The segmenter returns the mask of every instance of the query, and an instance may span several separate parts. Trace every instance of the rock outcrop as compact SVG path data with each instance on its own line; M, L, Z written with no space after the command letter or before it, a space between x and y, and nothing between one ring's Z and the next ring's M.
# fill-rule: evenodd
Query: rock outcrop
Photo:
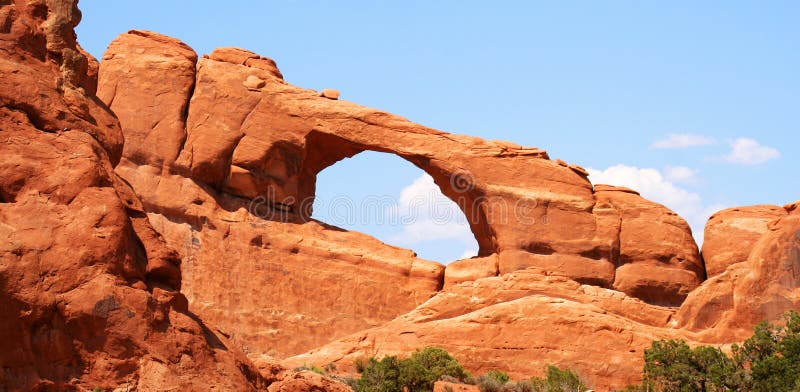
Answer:
M722 260L726 257L737 257L746 252L746 260L729 266L725 271L712 277L691 293L677 315L677 320L680 327L699 332L704 340L719 341L737 341L749 336L752 326L763 320L775 320L788 309L800 310L800 218L799 201L782 207L783 213L777 211L778 207L767 206L745 207L735 211L723 211L723 215L736 214L733 220L746 213L745 223L723 226L719 224L720 216L711 217L707 232L717 229L723 236L726 229L733 236L740 235L743 227L753 231L760 230L762 222L779 215L768 223L766 230L749 250L737 247L735 254L722 247L722 256L710 252L707 257Z
M183 293L189 298L192 310L218 327L253 357L283 357L303 352L350 333L378 325L408 311L430 298L442 285L444 266L417 258L411 251L388 246L364 234L348 232L313 221L303 224L296 213L275 205L273 191L278 188L283 196L297 185L276 186L299 181L297 147L288 143L263 144L282 127L278 121L250 114L262 93L253 86L283 85L280 73L272 61L239 49L222 49L201 60L195 76L195 56L184 44L171 38L148 32L134 31L117 38L108 49L100 68L101 81L98 94L119 116L129 140L147 142L141 147L126 147L117 170L135 189L142 199L156 228L182 256L184 278ZM254 127L249 136L239 133L244 126ZM230 100L216 101L230 89ZM236 139L242 139L246 145L235 149ZM151 143L158 143L164 148L150 148Z
M479 244L481 258L453 265L472 264L471 271L456 280L499 275L534 266L587 283L620 290L656 304L678 305L703 277L702 265L687 224L673 213L634 194L606 187L595 192L582 168L549 159L545 150L439 132L384 112L322 97L317 92L288 85L272 61L238 48L217 49L194 65L195 55L180 41L151 32L133 31L116 38L101 62L98 94L119 117L128 141L145 145L126 147L117 172L132 184L155 226L183 258L184 290L194 311L224 330L252 355L290 356L352 333L382 324L426 301L442 287L445 266L415 258L411 253L390 247L363 236L320 224L310 219L317 173L340 160L366 150L390 152L407 159L431 175L444 193L462 207ZM644 231L654 235L645 240L635 234Z
M0 390L90 390L94 388L129 390L203 390L211 386L227 390L262 390L285 381L269 382L234 344L190 313L186 297L181 292L180 257L148 222L144 209L132 189L112 169L123 154L123 134L116 117L95 96L97 63L78 47L73 29L81 17L74 1L0 1L0 181Z
M611 386L624 386L641 378L643 351L653 339L685 337L669 326L675 309L651 305L616 291L578 283L563 276L548 274L541 270L530 268L495 277L484 278L447 287L420 307L379 327L357 333L307 353L288 359L289 364L316 363L336 363L339 369L349 369L356 358L365 356L406 355L418 348L432 345L444 348L451 353L467 368L476 373L497 369L507 370L512 378L525 378L541 374L547 363L571 368L591 379L595 387L605 390Z
M710 217L705 229L702 255L703 253L705 268L708 278L713 277L725 271L729 266L746 261L755 243L762 235L768 231L768 224L772 221L787 215L787 210L778 206L764 205L737 207L719 211Z
M613 288L654 304L677 306L704 279L704 270L690 229L685 220L662 205L641 198L638 193L626 188L595 185L596 203L592 212L598 217L599 225L607 232L618 233L607 236L618 241L611 246L612 255L618 253Z

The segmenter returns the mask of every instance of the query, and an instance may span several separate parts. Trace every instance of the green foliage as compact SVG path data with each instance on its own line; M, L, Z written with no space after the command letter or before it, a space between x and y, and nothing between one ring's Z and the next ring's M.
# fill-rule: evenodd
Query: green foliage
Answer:
M325 364L324 371L326 374L335 373L337 370L337 366L335 363L331 362L326 365Z
M552 365L547 365L546 374L545 378L531 378L531 384L532 390L536 392L583 392L588 389L578 374L568 369L561 369Z
M477 381L477 385L480 391L481 392L504 392L504 385L500 381L495 378L491 377L487 375L483 375L478 377Z
M715 347L701 346L692 349L685 342L676 340L656 341L645 352L644 383L640 386L629 386L628 391L644 390L649 391L680 392L731 391L778 392L800 391L800 314L793 311L785 315L785 327L763 322L755 327L753 336L745 341L741 346L736 345L732 347L732 358Z
M428 392L432 391L434 383L444 376L460 380L465 379L468 375L455 358L451 357L444 349L429 347L424 349L416 351L410 358L399 360L395 357L386 357L379 361L373 358L369 359L365 366L358 384L358 392L387 392L402 391L404 387L409 392Z
M656 341L645 351L644 380L641 385L630 385L619 392L750 392L781 392L800 391L800 313L792 311L785 315L785 324L781 326L763 322L756 326L753 335L740 345L733 345L730 356L717 348L708 346L690 347L682 340L668 340ZM548 365L545 378L533 378L529 381L511 382L507 374L497 370L492 370L476 379L471 378L455 359L442 349L429 347L416 351L410 358L399 360L391 355L380 360L359 358L354 363L363 376L356 382L352 379L349 384L360 392L430 392L437 379L475 383L482 392L583 392L588 389L576 372ZM311 371L321 370L312 365Z
M744 376L733 360L717 348L702 346L692 349L685 342L676 340L655 341L649 349L645 350L645 363L644 370L646 383L657 390L668 392L674 391L687 392L724 391L735 390L741 386Z
M315 365L308 366L308 365L304 363L303 365L294 369L294 370L299 372L302 371L309 371L322 375L327 375L327 373L322 369Z
M359 380L354 378L348 377L333 377L337 380L341 382L349 387L354 391L358 391L359 389Z
M322 369L315 365L311 365L308 370L321 375L326 375L326 372Z
M436 381L441 380L472 383L478 386L481 392L583 392L588 389L576 373L553 366L547 366L545 378L537 378L515 382L511 382L507 374L498 370L492 370L474 380L463 368L456 359L440 348L429 347L417 351L409 358L401 360L394 356L385 357L379 360L372 358L364 361L360 380L348 384L359 392L431 392ZM355 365L360 367L360 361L356 359Z
M359 356L354 359L354 365L358 373L363 373L363 372L366 368L369 359L365 356Z
M379 361L374 358L369 359L362 373L361 378L358 382L358 392L401 392L402 389L399 383L399 370L400 368L398 359L394 356L388 356L383 358Z
M487 372L487 376L496 380L502 384L506 384L510 380L508 375L505 373L501 371L497 370L489 370L491 371Z
M506 388L508 388L509 392L535 392L534 387L531 381L527 380L522 380L517 382L512 385L507 384Z
M402 384L409 388L409 392L426 391L432 390L434 382L439 380L443 376L447 376L462 380L469 376L457 360L444 350L436 347L428 347L417 351L408 359L402 362L406 365L401 366L401 380L407 381Z
M749 363L752 390L756 392L767 391L795 391L800 389L800 314L792 310L784 316L786 323L782 328L764 321L756 326L752 337L743 343L741 347L737 346L733 348L735 360L739 363Z
M477 386L481 392L516 392L516 384L509 384L510 377L504 372L497 370L491 370L485 375L479 376L477 380Z

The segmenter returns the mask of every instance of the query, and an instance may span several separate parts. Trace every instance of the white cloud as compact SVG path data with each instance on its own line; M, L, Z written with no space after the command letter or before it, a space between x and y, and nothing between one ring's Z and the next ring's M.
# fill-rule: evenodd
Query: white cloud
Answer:
M428 174L424 174L402 190L397 204L390 213L402 221L403 227L400 233L392 237L391 241L407 246L432 241L455 240L471 247L478 247L464 214L454 202L442 194L439 188Z
M748 138L738 138L728 143L731 145L731 152L727 155L723 156L722 159L725 162L738 164L751 165L761 164L770 160L779 158L781 154L777 149L762 145L754 139Z
M651 146L652 148L661 149L680 149L699 146L704 146L716 144L716 140L707 136L696 134L668 134L666 138L655 141Z
M468 249L463 252L459 259L468 259L478 255L478 250L473 248L474 249Z
M693 184L698 182L697 174L697 170L684 166L666 166L664 169L664 175L666 179L672 182L684 183Z
M607 184L627 187L638 191L645 198L662 204L673 210L685 219L692 228L693 234L698 243L702 243L703 232L706 221L713 213L725 207L720 205L705 206L700 195L677 186L666 177L658 169L629 166L619 164L603 170L588 168L592 184Z

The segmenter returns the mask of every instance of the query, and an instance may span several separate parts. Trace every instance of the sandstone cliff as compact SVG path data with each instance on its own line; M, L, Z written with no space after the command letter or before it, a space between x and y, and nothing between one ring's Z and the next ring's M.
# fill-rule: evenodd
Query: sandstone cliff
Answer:
M96 388L135 390L203 390L210 384L226 390L268 390L290 382L295 375L277 366L275 373L265 377L240 350L190 312L181 288L180 257L150 225L142 204L128 184L113 171L123 152L123 133L114 114L95 96L97 63L78 47L73 29L81 18L74 1L20 1L0 3L0 187L0 386L0 390L90 390ZM306 385L319 385L312 379Z

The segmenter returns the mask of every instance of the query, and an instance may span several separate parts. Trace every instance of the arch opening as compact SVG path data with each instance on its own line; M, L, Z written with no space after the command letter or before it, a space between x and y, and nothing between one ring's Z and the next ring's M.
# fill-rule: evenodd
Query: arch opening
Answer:
M328 165L316 174L312 218L345 229L369 234L387 244L413 250L420 258L446 263L478 255L479 245L471 229L468 218L455 202L444 195L431 176L407 160L394 154L367 150L363 151L354 150L347 153L345 158L335 162L324 162Z

